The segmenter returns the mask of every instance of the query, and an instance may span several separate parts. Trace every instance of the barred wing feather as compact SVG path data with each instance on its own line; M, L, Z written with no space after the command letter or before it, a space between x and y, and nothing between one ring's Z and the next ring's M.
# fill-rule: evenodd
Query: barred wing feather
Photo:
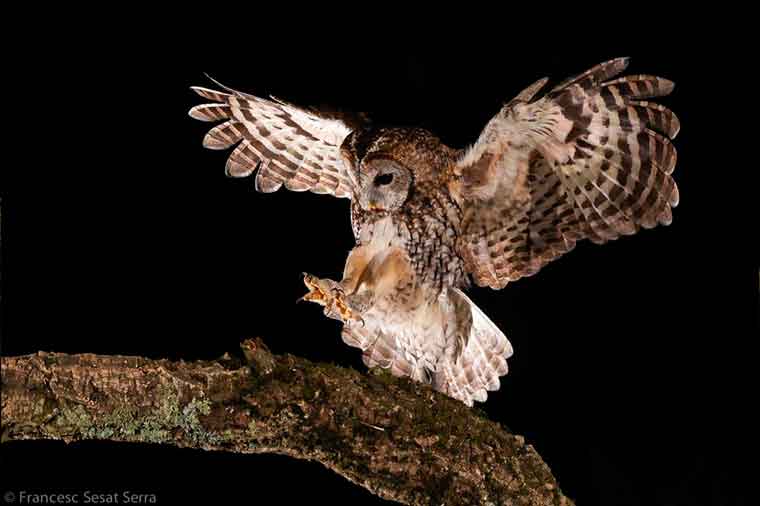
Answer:
M284 186L289 190L331 194L337 197L351 198L355 190L356 179L351 169L341 156L339 147L352 130L340 119L321 115L315 111L304 109L276 99L268 100L224 87L224 91L217 91L201 87L191 87L197 94L215 103L197 105L188 112L190 116L201 121L222 122L206 134L202 145L210 149L227 149L235 146L226 163L226 174L235 177L247 177L258 168L255 180L256 190L263 192L273 192Z
M643 99L668 95L673 89L672 81L649 75L637 75L612 79L627 67L628 58L619 58L599 65L562 83L538 100L531 100L546 80L538 81L509 103L487 124L476 143L461 156L454 169L448 188L463 209L464 225L459 248L477 285L501 288L509 282L535 273L546 263L571 250L578 240L587 239L600 244L660 224L671 224L671 208L678 204L678 190L671 176L676 162L676 152L670 140L676 136L680 127L677 117L666 107Z

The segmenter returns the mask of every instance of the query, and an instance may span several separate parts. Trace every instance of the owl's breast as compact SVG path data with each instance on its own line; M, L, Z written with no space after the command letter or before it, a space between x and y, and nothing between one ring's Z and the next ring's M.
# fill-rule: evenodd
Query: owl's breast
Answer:
M431 183L415 188L415 192L394 218L397 224L398 233L402 240L419 282L436 293L448 286L465 286L467 282L463 261L458 252L456 247L461 225L461 213L459 208L447 194Z
M405 252L414 274L414 285L419 285L431 291L431 297L436 296L446 286L465 287L468 281L463 261L458 252L456 244L460 233L462 216L460 209L447 193L441 190L433 181L415 185L407 202L394 212L369 212L364 210L356 203L352 202L351 213L352 226L357 244L369 247L377 252L393 248L399 248Z

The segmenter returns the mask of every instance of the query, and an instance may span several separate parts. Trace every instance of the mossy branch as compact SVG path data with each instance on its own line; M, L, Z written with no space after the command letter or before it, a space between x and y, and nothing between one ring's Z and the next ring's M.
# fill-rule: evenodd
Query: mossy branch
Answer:
M274 453L315 460L379 496L408 504L467 504L566 505L573 504L561 492L547 465L530 445L475 411L418 383L374 371L367 374L331 365L319 364L288 355L274 356L259 339L243 342L244 361L227 355L215 361L177 362L125 356L75 355L42 352L21 357L2 357L2 408L1 427L3 440L60 439L69 442L86 439L146 442L243 453Z

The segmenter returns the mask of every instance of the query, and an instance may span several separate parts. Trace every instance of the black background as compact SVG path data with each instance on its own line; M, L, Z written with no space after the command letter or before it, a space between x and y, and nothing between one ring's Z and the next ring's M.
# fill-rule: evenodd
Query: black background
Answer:
M719 92L727 62L722 55L692 51L687 43L672 50L604 47L597 51L570 51L555 45L510 51L520 40L506 37L500 44L443 49L429 44L370 50L319 46L301 41L299 51L258 46L230 55L217 45L220 54L194 60L190 51L134 44L55 51L18 74L7 102L24 110L15 116L18 141L4 170L12 182L2 187L3 307L3 356L46 350L73 353L133 354L157 358L212 359L235 349L242 338L261 335L273 350L362 369L360 352L341 343L338 323L323 317L317 306L294 304L303 291L301 271L338 279L352 242L347 201L300 193L255 194L252 181L227 179L222 172L227 153L204 151L200 142L208 126L186 117L187 109L201 101L187 87L207 84L202 71L237 89L307 104L327 103L369 112L377 121L428 127L454 147L472 142L501 103L544 74L558 81L611 57L632 55L631 73L653 73L676 81L675 93L660 101L678 113L683 128L675 143L680 155L675 175L682 197L671 224L599 247L585 243L535 276L513 283L500 292L474 287L469 295L509 337L515 348L509 374L483 407L489 416L525 436L549 464L565 492L582 505L745 505L753 467L745 465L749 404L753 402L751 342L757 339L758 284L755 161L741 159L735 96ZM3 490L38 492L131 491L157 494L161 503L196 500L267 502L254 494L276 491L279 505L323 498L332 503L381 504L379 500L318 465L274 456L242 456L151 446L106 443L14 442L2 445Z

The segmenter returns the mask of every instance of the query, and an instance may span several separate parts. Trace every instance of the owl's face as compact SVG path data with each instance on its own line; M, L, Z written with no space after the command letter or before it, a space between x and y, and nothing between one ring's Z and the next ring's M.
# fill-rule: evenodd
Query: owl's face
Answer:
M401 207L407 199L412 181L412 176L409 170L391 158L378 156L370 159L363 159L359 173L359 181L361 188L359 203L363 209L371 211L394 211Z

